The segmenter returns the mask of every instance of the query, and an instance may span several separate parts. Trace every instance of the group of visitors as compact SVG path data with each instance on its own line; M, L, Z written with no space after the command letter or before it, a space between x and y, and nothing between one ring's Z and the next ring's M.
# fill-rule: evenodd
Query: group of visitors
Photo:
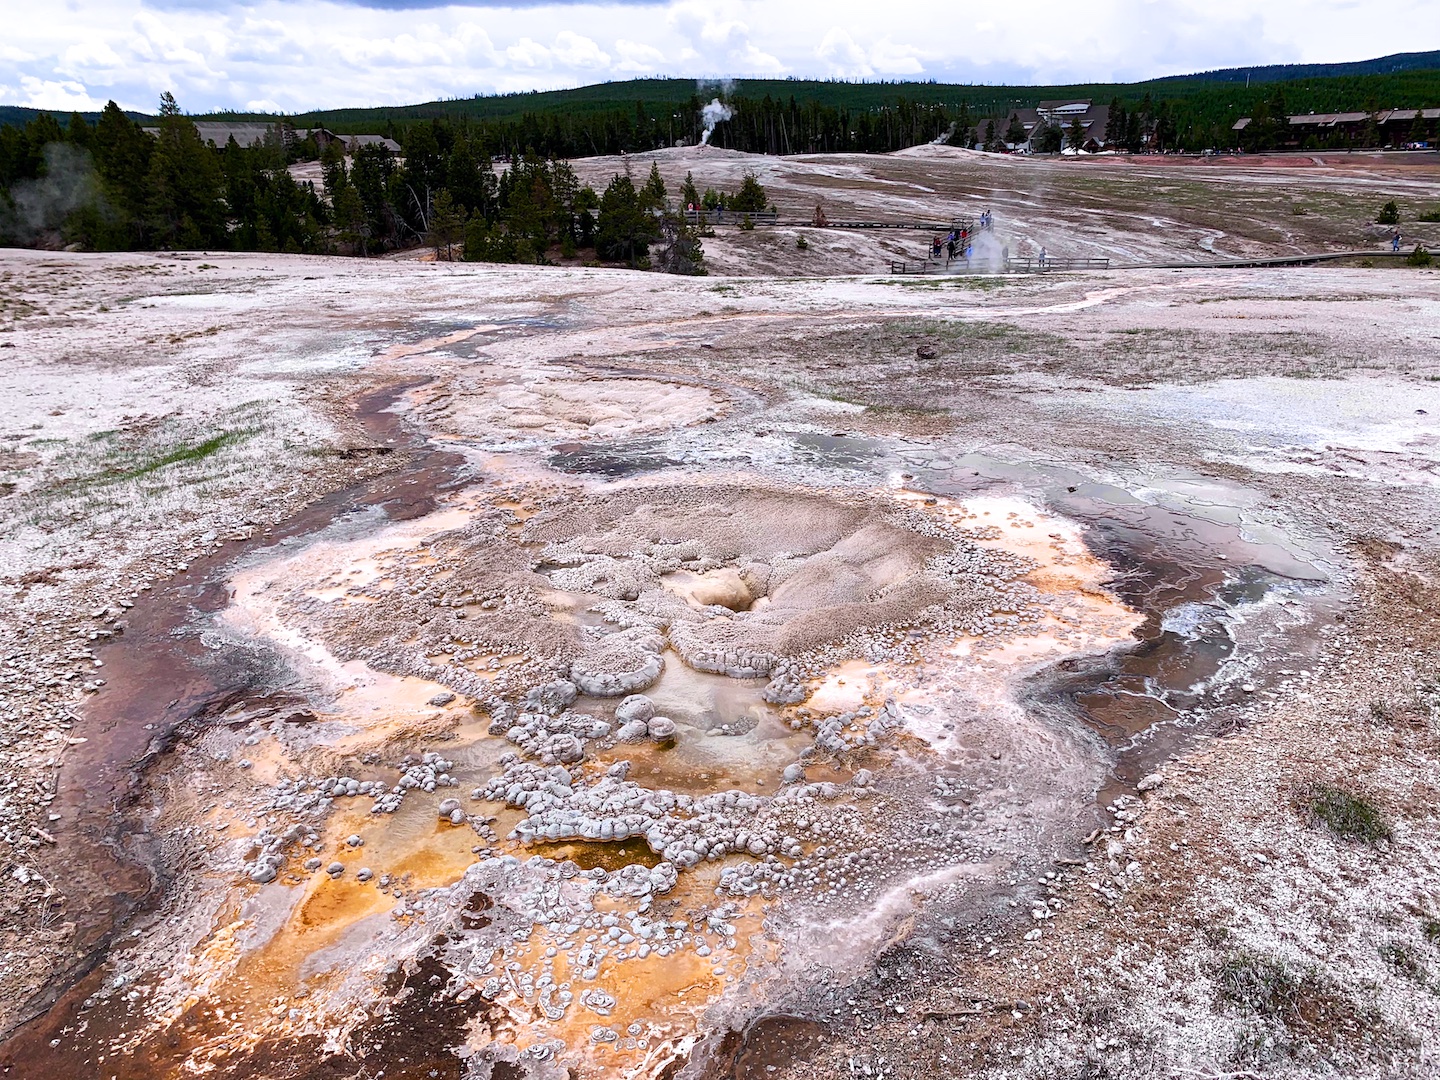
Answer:
M939 261L942 251L946 253L946 265L962 257L969 262L973 255L973 235L971 229L967 226L952 230L947 234L933 236L931 244L931 259ZM993 217L988 209L980 213L974 232L993 229Z

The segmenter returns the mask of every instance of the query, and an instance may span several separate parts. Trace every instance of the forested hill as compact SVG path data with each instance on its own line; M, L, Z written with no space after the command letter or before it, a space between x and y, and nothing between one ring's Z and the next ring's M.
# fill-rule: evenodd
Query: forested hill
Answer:
M0 126L24 126L41 114L42 110L16 106L0 105ZM154 118L147 114L135 111L128 111L124 114L134 121L154 123ZM93 124L99 121L100 112L83 112L78 114L88 123Z
M1098 83L1040 86L953 84L930 82L859 82L788 79L739 79L721 86L680 79L642 79L602 83L575 89L459 98L406 106L312 111L290 118L296 127L323 126L339 131L380 131L387 126L425 119L509 120L522 117L577 116L645 109L651 114L681 110L710 99L788 102L855 113L893 107L899 99L918 106L966 107L977 116L1004 116L1014 109L1034 107L1038 102L1066 97L1132 101L1204 99L1202 111L1228 106L1237 116L1252 110L1279 83L1295 111L1434 106L1440 99L1440 52L1399 55L1351 64L1275 66L1251 69L1250 87L1245 87L1245 69L1169 77L1135 83ZM229 112L216 114L215 119L266 120L262 114ZM1410 59L1431 58L1426 68L1410 63Z
M1320 78L1336 78L1348 76L1396 74L1403 72L1440 70L1440 49L1426 52L1400 53L1363 61L1336 63L1270 65L1219 69L1187 75L1165 77L1154 81L1161 84L1197 79L1207 82L1242 83L1254 84Z
M992 125L1001 133L1010 114L1051 98L1085 98L1143 117L1156 134L1155 148L1197 150L1234 146L1233 122L1246 115L1433 107L1440 103L1440 69L1246 84L1196 79L1171 82L1063 87L960 86L931 83L865 83L740 80L721 89L683 80L639 80L564 91L451 101L394 109L322 112L286 119L297 128L321 126L343 133L370 132L392 136L408 149L418 130L435 124L466 128L493 155L536 154L566 158L651 150L701 138L701 107L714 96L723 97L734 115L715 126L710 142L723 148L775 154L827 152L886 152L939 139L970 146L967 136L986 139Z
M1159 78L1143 82L1033 86L791 79L741 79L719 86L686 79L643 79L609 82L572 89L456 98L405 106L329 109L284 116L295 127L323 126L342 133L395 133L408 122L433 119L472 120L566 119L623 113L633 126L642 114L658 123L664 115L667 136L697 100L771 101L853 114L894 107L902 100L910 105L956 108L963 102L975 117L1004 117L1017 108L1034 107L1039 101L1067 97L1140 102L1145 99L1194 102L1186 111L1211 124L1249 113L1280 83L1287 105L1295 112L1440 105L1440 51L1397 54L1358 62L1237 68ZM37 110L0 105L0 125L24 125L38 115ZM265 121L275 115L224 111L197 118ZM99 113L80 113L92 125ZM143 114L130 112L131 119L144 120Z

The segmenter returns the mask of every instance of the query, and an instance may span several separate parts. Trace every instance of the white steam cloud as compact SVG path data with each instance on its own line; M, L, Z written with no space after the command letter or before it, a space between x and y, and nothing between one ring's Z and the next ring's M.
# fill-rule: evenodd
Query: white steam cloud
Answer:
M704 129L699 145L703 146L707 145L717 124L722 121L728 121L734 114L731 108L716 98L702 108L701 113Z
M45 173L40 178L18 182L10 190L11 207L7 208L0 192L0 244L9 235L23 243L29 243L46 234L53 234L56 240L66 218L76 210L96 202L99 196L99 187L89 152L59 142L46 145L44 151Z

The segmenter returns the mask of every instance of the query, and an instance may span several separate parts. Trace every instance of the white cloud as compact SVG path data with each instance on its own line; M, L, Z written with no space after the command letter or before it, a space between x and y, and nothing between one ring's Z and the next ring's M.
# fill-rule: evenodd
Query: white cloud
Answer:
M413 68L431 65L444 66L450 59L448 43L420 38L405 32L392 38L353 41L350 46L356 59L367 63L406 68Z
M665 62L665 54L651 45L621 38L614 43L614 48L621 61L614 66L618 72L631 73L651 73L659 71Z
M699 75L777 75L787 72L787 65L771 52L753 43L749 24L739 17L747 7L753 6L762 18L775 19L775 9L736 3L681 3L672 6L668 21L673 30L688 40L687 52L699 57L699 70L691 73Z
M918 75L924 71L920 50L910 46L896 44L887 37L876 44L870 51L870 62L878 73L886 75Z
M97 110L103 104L90 96L82 84L71 81L55 81L43 80L30 76L20 76L20 92L15 103L26 107L61 112Z
M525 37L505 49L504 55L514 65L525 68L535 68L548 66L551 58L550 50L529 38Z
M831 27L814 53L826 66L826 74L845 77L867 77L875 75L919 75L925 70L920 58L920 51L912 46L897 44L887 36L866 50L846 31L839 27Z
M762 50L750 42L746 42L744 48L737 53L732 52L731 56L739 61L737 68L740 73L747 75L760 75L773 76L785 74L787 70L786 65L776 57Z
M562 65L573 68L596 69L608 66L611 58L592 40L577 34L572 31L566 30L559 33L556 37L551 51L556 61Z
M464 51L464 59L468 65L476 66L480 64L493 65L499 63L499 56L491 38L484 28L478 24L467 22L460 27L454 38L460 43Z
M824 74L846 77L862 77L874 74L864 51L846 31L838 27L831 27L815 50L815 55L825 63Z
M89 40L70 47L64 52L63 59L66 70L75 70L89 68L112 68L121 66L123 62L121 58L108 43L102 40Z

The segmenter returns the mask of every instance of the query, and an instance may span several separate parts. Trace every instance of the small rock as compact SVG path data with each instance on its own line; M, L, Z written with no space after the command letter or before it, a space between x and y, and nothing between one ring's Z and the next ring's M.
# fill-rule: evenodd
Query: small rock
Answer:
M648 697L642 694L636 694L625 697L615 709L615 718L620 724L625 725L633 721L647 722L655 715L654 703Z
M617 740L627 743L636 743L644 741L649 735L648 723L644 720L632 720L621 725L616 734Z

